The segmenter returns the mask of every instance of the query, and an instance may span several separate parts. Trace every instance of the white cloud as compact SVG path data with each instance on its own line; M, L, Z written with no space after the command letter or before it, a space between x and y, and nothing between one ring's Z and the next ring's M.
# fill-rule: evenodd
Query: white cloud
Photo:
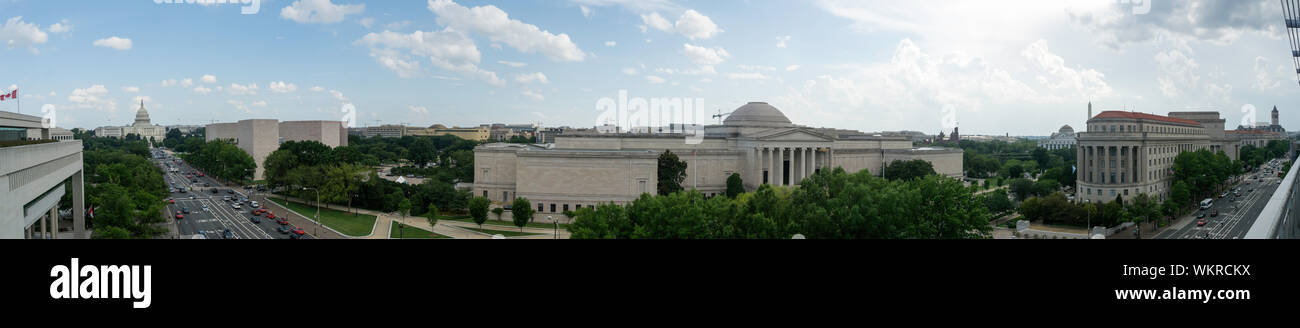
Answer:
M792 71L790 72L796 71L800 69L800 65L794 64L796 65L791 65L786 67L785 70L788 71Z
M1042 74L1035 77L1041 84L1053 90L1061 90L1081 98L1093 99L1110 95L1113 90L1104 80L1104 74L1092 69L1076 69L1067 66L1063 58L1049 51L1046 41L1040 39L1022 50L1021 55L1039 68Z
M498 63L504 65L516 68L523 67L527 65L526 63L518 62L507 61L501 60L503 61L498 61Z
M481 54L472 40L460 32L450 29L441 31L435 32L416 31L410 34L405 34L388 31L368 34L354 43L368 45L371 49L371 56L385 67L397 73L401 77L406 78L425 75L413 57L428 58L432 66L479 79L495 86L501 86L505 83L494 72L481 69L478 65L481 60Z
M67 19L63 19L58 23L52 24L54 25L49 26L47 30L51 33L60 34L71 32L73 30L73 26L69 23Z
M615 41L607 41L603 44L607 47L613 47L617 46L617 42Z
M181 81L180 86L183 88L189 88L189 87L194 85L193 79L189 78L186 78Z
M1249 32L1271 37L1285 34L1284 25L1262 17L1278 16L1280 9L1275 1L1233 1L1190 0L1162 2L1150 8L1148 13L1133 16L1132 5L1121 1L1113 2L1101 1L1102 5L1081 8L1067 7L1068 18L1076 25L1082 27L1095 37L1098 44L1118 51L1126 45L1151 41L1168 41L1178 44L1185 44L1193 42L1204 42L1219 45L1230 44Z
M776 38L778 42L776 46L778 48L785 48L787 47L787 43L791 40L791 36L786 35L788 36L779 36Z
M267 107L268 105L269 104L265 101L256 101L250 104L250 105L254 107Z
M569 61L580 62L585 59L585 53L565 34L556 35L530 24L510 18L506 12L492 5L469 8L460 5L450 0L428 0L428 9L438 15L437 21L451 29L484 35L494 43L503 43L521 52L528 53L540 53L555 61Z
M594 12L593 10L588 7L584 5L580 5L579 7L583 17L586 18L590 18Z
M299 0L286 7L282 8L280 17L299 23L319 23L326 24L337 23L343 21L347 15L361 14L365 9L365 4L356 4L356 5L344 4L334 5L330 0Z
M776 69L775 67L758 65L749 65L739 64L741 65L736 65L736 67L743 70L756 71L775 71Z
M194 87L193 91L198 94L201 95L206 95L212 92L213 90L209 88L203 86L199 86L195 88Z
M135 86L125 86L121 89L125 92L132 93L136 93L140 92L140 88Z
M247 112L251 112L246 104L242 101L234 100L235 99L231 99L226 101L228 102L227 103L233 106L237 109Z
M202 83L213 84L217 83L217 78L213 75L203 75L200 80Z
M1172 98L1178 97L1183 89L1195 89L1199 86L1200 78L1195 72L1199 67L1199 64L1193 59L1186 54L1179 50L1172 50L1158 53L1154 57L1160 72L1163 74L1156 79L1160 90L1166 96Z
M641 32L648 32L647 28L651 28L665 32L672 32L673 27L672 23L667 20L658 13L654 12L647 15L641 15L644 25L640 26Z
M669 21L662 16L657 12L640 15L643 25L638 26L643 33L647 32L651 29L669 33L678 33L692 40L700 40L712 38L723 31L708 17L694 10L686 10L678 19L675 23Z
M723 32L710 18L694 10L687 10L677 21L674 25L677 31L691 40L704 39L708 39L713 37L719 33Z
M1261 91L1270 91L1275 89L1280 86L1283 79L1289 79L1286 67L1282 65L1277 65L1276 68L1270 68L1269 61L1266 57L1257 56L1254 65L1255 80L1251 88Z
M310 90L314 92L321 92L325 90L323 87L317 86L313 86Z
M116 110L116 102L108 98L108 89L102 85L94 85L90 87L74 89L67 98L72 104L72 108L92 109L112 112Z
M622 69L622 72L627 75L635 75L637 74L637 70L634 68L628 67Z
M515 81L522 84L540 83L541 84L549 84L550 82L546 76L540 72L535 73L515 75Z
M656 73L673 75L710 75L717 74L715 67L711 65L704 65L693 69L681 69L659 68L655 70Z
M349 100L348 98L344 96L342 92L335 90L329 90L329 93L337 100L344 102L348 102Z
M428 114L428 110L427 107L421 106L415 106L411 105L413 106L408 106L408 108L411 112L419 114Z
M242 85L233 83L228 87L228 92L232 95L256 95L259 88L257 84Z
M538 101L544 101L545 97L541 94L534 92L530 90L523 90L522 95L526 96Z
M97 46L111 48L117 50L130 50L132 47L132 40L128 38L122 38L115 36L107 38L100 39L93 42L93 46Z
M272 92L281 93L289 93L297 91L297 86L292 83L288 83L281 81L274 81L269 83L269 88Z
M366 17L359 20L358 23L367 29L373 27L374 23L374 18L370 17Z
M398 22L392 22L384 25L384 28L388 30L400 30L408 26L413 23L410 21L400 21Z
M684 43L684 54L694 63L702 65L715 65L723 62L731 55L724 49L720 47L711 49Z
M176 79L167 79L169 80L164 80L159 84L163 87L169 87L177 85L178 83Z
M665 79L658 76L646 76L647 81L652 84L661 84L667 81Z
M21 16L17 16L8 19L4 25L0 29L0 42L4 42L7 48L23 47L46 43L48 39L48 34L42 31L36 24L23 22Z

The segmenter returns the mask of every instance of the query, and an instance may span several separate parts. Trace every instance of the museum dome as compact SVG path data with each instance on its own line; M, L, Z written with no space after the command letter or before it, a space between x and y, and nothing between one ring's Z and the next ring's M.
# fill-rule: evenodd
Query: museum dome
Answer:
M773 125L789 125L793 123L778 109L764 102L751 102L738 108L725 119L724 124L729 126L756 125L768 126Z
M143 101L141 101L140 107L137 111L135 119L135 124L142 125L150 125L150 118L148 113L144 106Z
M1069 125L1065 125L1059 129L1058 133L1065 134L1072 134L1075 132L1073 128Z

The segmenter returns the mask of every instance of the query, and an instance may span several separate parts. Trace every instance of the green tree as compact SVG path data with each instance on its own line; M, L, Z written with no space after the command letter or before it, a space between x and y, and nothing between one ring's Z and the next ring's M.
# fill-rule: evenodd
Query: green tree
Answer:
M129 230L116 226L105 226L103 227L99 227L95 229L93 234L92 239L131 239L132 235Z
M474 197L470 199L468 207L470 216L476 224L478 224L481 229L483 223L486 222L490 205L490 201L486 198L482 197Z
M521 232L523 231L523 227L527 225L532 219L534 211L531 207L531 204L529 200L525 198L516 198L512 205L513 224L519 227Z
M890 165L884 168L882 176L887 179L892 180L912 180L936 173L930 161L918 160L903 161L897 160L893 161Z
M686 176L687 163L679 159L677 155L673 153L668 149L658 157L658 177L657 190L659 195L666 195L681 191L683 190L682 183Z
M1009 189L1014 195L1017 201L1023 201L1034 194L1035 190L1035 185L1033 181L1021 178L1010 180Z
M984 194L985 198L985 205L988 209L990 213L996 214L1011 210L1014 206L1006 190L1002 189L998 189Z
M439 217L439 210L436 205L430 204L428 206L428 210L425 214L428 221L431 227L436 227Z
M393 193L389 195L389 201L395 202L393 208L398 211L403 215L403 219L407 216L412 208L412 205L409 199L404 196L400 191Z
M503 220L502 216L504 212L504 208L499 207L491 209L491 212L496 215L499 221Z
M743 185L743 181L741 177L738 173L734 173L729 176L726 182L727 185L726 194L728 198L734 198L745 191Z

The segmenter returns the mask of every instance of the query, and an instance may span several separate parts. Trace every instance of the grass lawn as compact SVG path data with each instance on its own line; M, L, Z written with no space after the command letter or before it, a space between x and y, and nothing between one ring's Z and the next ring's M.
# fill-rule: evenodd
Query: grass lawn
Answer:
M376 217L372 215L360 214L354 216L354 214L321 207L320 213L323 224L346 235L355 237L366 236L371 233L376 221ZM267 198L278 204L305 216L309 219L316 213L316 207L298 203L290 202L277 198Z
M499 226L505 226L518 229L517 228L512 221L500 221L492 219L493 215L490 214L488 220L484 222L484 226L492 225ZM525 226L531 228L554 229L555 227L553 223L530 222ZM473 219L469 217L440 217L439 220L446 220L470 223L474 223ZM559 229L566 229L569 225L563 223L559 224Z
M402 225L405 229L399 229L399 223L395 222L391 222L390 239L416 239L448 239L452 237L439 234L408 225Z
M528 233L516 231L504 230L487 229L487 228L482 229L470 227L460 227L462 228L491 235L500 234L507 237L529 236L540 235L536 233Z

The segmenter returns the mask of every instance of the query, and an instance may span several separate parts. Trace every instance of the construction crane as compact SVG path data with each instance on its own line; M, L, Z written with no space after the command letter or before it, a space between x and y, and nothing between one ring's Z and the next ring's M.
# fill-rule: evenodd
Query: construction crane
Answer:
M718 124L722 124L722 118L734 113L734 112L721 113L720 109L716 111L719 113L711 116L713 118L718 120Z

